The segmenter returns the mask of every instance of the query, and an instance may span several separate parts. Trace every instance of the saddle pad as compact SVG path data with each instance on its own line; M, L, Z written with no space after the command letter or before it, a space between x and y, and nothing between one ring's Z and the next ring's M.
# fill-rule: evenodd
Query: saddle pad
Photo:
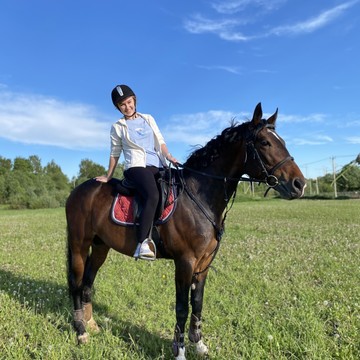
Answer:
M129 226L134 225L134 201L135 201L133 196L126 196L118 193L113 202L111 213L111 217L113 221L117 224L125 226ZM165 207L162 214L159 219L155 223L155 225L160 225L166 222L171 216L175 209L174 192L173 187L170 192L168 201L169 205Z

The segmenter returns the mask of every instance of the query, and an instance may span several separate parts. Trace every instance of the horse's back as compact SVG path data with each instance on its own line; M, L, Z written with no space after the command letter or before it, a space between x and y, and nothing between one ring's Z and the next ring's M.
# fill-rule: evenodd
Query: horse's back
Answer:
M88 217L92 213L94 209L100 210L106 206L107 207L113 195L112 192L112 185L99 182L93 179L89 179L76 187L71 193L68 198L66 204L66 213L68 224L73 219L79 219L79 217Z
M66 211L70 210L74 207L78 207L91 200L92 195L99 186L99 183L92 179L90 179L82 183L73 189L68 198L66 204Z

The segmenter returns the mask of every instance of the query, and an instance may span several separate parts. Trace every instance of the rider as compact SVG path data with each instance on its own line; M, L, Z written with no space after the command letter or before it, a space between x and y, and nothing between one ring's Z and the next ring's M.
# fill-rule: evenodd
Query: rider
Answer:
M162 135L154 119L151 115L137 112L136 107L136 95L128 85L117 85L112 91L111 95L114 106L122 113L123 117L113 124L110 131L111 147L108 171L106 176L99 176L95 178L98 182L108 182L112 177L122 151L125 159L125 166L124 177L134 184L141 198L143 207L140 216L136 234L138 245L133 256L136 258L150 259L154 259L155 255L153 251L149 247L147 239L150 233L159 199L159 194L156 179L159 175L159 169L166 165L166 159L175 165L179 163L169 152Z

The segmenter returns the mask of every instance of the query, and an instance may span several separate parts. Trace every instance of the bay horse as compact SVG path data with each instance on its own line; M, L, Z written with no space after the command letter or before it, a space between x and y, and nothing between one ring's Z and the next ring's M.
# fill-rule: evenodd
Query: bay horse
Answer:
M238 182L249 178L244 178L245 173L253 181L263 182L278 192L283 199L299 199L303 194L305 186L305 178L286 148L284 140L274 131L278 110L266 120L262 118L263 114L260 102L254 111L252 120L238 125L233 123L201 148L194 151L180 169L173 170L182 181L183 189L176 199L176 208L170 220L157 228L162 244L162 252L158 248L157 257L173 259L175 266L176 309L176 322L173 341L174 359L185 360L185 326L189 312L189 293L190 295L191 312L188 339L195 344L197 353L203 355L208 353L208 348L203 341L201 325L204 291L208 271L219 247L230 199L235 196ZM66 213L68 236L67 247L69 292L73 302L73 325L77 335L78 343L87 343L89 336L85 328L89 327L98 330L92 311L91 292L96 275L106 258L110 248L128 256L132 256L137 245L134 227L119 226L112 221L110 213L114 195L113 182L101 183L94 180L88 180L74 189L67 200Z

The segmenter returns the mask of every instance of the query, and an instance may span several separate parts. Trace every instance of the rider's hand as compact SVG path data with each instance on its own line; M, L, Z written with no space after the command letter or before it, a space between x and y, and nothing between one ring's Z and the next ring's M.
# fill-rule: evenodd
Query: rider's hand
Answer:
M178 166L179 165L179 161L169 153L166 158L169 162L171 162L174 166Z
M95 180L100 182L107 183L109 180L107 176L98 176L94 178Z

